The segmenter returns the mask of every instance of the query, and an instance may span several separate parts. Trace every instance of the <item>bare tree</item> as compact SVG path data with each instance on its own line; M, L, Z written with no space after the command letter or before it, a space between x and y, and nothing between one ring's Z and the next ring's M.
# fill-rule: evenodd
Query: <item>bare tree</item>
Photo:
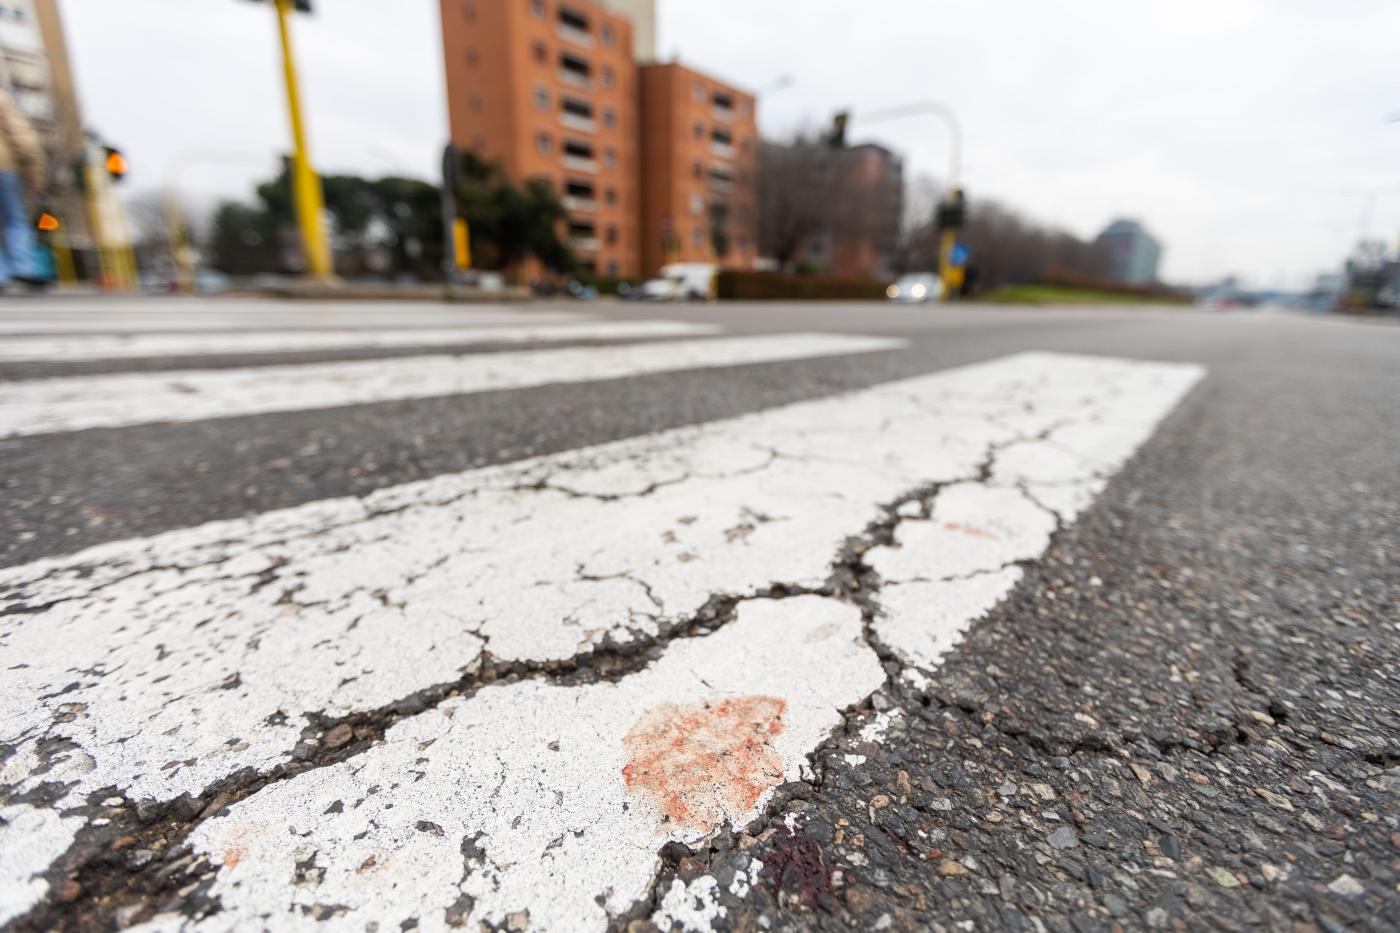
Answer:
M826 229L830 218L832 171L830 152L825 144L809 137L799 136L789 143L761 142L759 165L759 252L785 266L794 261L810 238Z

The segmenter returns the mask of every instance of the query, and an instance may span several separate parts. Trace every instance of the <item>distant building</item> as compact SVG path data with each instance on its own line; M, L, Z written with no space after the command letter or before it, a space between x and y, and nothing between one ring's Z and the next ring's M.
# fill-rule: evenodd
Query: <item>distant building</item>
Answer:
M752 95L674 62L640 67L642 131L642 265L649 273L668 262L714 262L738 268L752 268L757 256L755 99Z
M823 163L813 173L817 189L806 196L823 200L821 227L805 237L794 257L795 262L841 277L888 279L893 277L904 201L903 161L895 152L873 143L847 147L812 150L812 155Z
M757 142L753 96L679 64L643 64L654 58L654 0L441 0L441 14L451 138L455 146L502 164L513 179L546 179L564 196L570 244L586 269L598 275L634 278L653 274L667 258L750 266L756 253L752 224L754 173L744 167Z
M1105 257L1108 277L1122 283L1136 285L1148 285L1158 281L1158 267L1162 250L1159 242L1146 231L1136 220L1120 219L1109 224L1096 240Z

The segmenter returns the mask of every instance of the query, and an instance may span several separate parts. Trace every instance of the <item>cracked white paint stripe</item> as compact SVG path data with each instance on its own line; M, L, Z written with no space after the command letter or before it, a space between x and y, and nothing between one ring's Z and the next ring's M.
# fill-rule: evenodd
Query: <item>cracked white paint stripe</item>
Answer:
M1041 556L1058 524L1069 524L1088 505L1201 374L1194 368L1182 368L1179 379L1158 383L1116 381L1111 390L1113 404L1088 416L1064 417L1039 430L1039 435L1002 445L996 452L988 484L958 483L938 492L928 519L907 518L896 527L894 545L872 548L865 557L883 580L879 598L883 610L873 626L881 641L907 663L933 670L971 624L995 607L1023 577L1019 563ZM1074 396L1057 383L1053 391L1072 409Z
M1049 354L1027 354L722 421L402 486L358 499L328 500L243 520L213 523L0 571L0 606L29 610L0 618L0 646L10 683L0 695L0 739L16 749L0 771L0 786L25 791L47 781L73 781L60 807L111 784L133 797L166 799L200 790L242 767L265 769L287 760L312 711L335 717L392 703L474 669L484 647L504 662L566 659L597 646L664 634L718 593L751 595L774 583L819 586L842 542L879 515L879 507L931 483L950 483L924 528L899 532L907 553L870 554L892 579L909 571L907 587L1038 555L1048 534L1047 513L1017 498L1017 485L1036 495L1099 483L1116 464L1081 438L1075 442L1096 465L1088 472L1033 477L992 466L993 489L976 482L993 451L1079 424L1103 426L1119 458L1196 382L1200 368ZM930 567L910 562L915 542L933 547ZM918 658L893 629L880 630L897 652ZM983 545L973 528L1005 536L1006 547ZM939 626L948 620L924 614L901 624ZM973 544L949 548L947 533Z
M55 811L21 804L0 808L0 925L23 913L41 900L48 890L48 882L40 876L56 858L68 848L83 820L76 818L63 818Z
M537 680L483 688L470 699L453 699L388 729L383 744L340 764L310 771L255 794L194 831L190 843L221 867L212 893L223 906L202 928L295 927L322 905L336 905L334 927L394 929L413 918L420 929L442 929L454 905L465 928L504 924L511 915L525 914L532 930L601 930L646 893L668 840L694 844L726 822L739 828L757 817L777 785L810 775L806 758L841 720L841 710L878 688L885 675L873 651L862 642L859 609L832 599L804 596L740 603L736 621L712 635L674 641L657 663L618 682L568 688ZM677 903L672 913L693 930L700 918ZM289 886L297 864L309 862L301 885Z
M622 378L677 370L731 366L888 350L906 345L898 339L832 334L779 334L613 347L592 347L455 356L435 355L322 363L277 365L242 369L133 373L43 379L0 384L0 435L13 436L161 422L183 422L275 412L295 411Z
M526 344L550 342L701 336L721 332L719 325L661 320L652 321L611 321L513 326L387 330L267 331L231 333L91 335L15 339L0 345L0 362L33 361L63 362L216 355L307 352L348 349L368 349L495 344Z

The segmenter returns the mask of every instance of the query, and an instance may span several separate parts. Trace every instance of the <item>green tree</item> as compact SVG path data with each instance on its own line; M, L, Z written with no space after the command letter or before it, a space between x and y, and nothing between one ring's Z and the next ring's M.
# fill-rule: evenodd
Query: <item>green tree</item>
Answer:
M249 275L282 271L276 240L276 228L264 210L235 202L224 202L218 206L212 218L207 246L212 265L230 275Z
M462 153L459 159L456 191L459 207L470 222L474 265L499 270L515 270L526 257L534 256L548 269L563 274L574 272L578 264L575 256L560 234L561 227L567 222L567 213L552 185L543 179L530 179L521 187L508 180L500 163L489 163L470 153Z

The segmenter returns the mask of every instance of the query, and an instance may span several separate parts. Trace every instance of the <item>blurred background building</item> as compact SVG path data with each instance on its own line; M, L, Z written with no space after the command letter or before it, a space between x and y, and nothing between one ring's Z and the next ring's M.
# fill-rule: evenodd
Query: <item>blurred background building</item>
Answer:
M1105 271L1108 278L1121 283L1133 285L1150 285L1158 280L1158 267L1162 251L1159 242L1146 231L1138 221L1127 219L1118 219L1109 224L1099 235L1096 242L1100 246L1106 265Z
M757 137L753 96L678 63L639 65L654 59L654 0L566 0L442 0L441 9L450 132L454 146L500 164L515 180L544 179L561 194L568 216L568 240L586 274L631 278L652 274L666 261L700 261L747 267L757 258L753 161Z
M62 219L65 236L76 248L86 244L88 223L82 198L73 181L72 169L86 141L57 0L0 0L0 86L10 93L20 111L25 114L41 138L47 159L49 175L48 206Z
M641 67L642 108L643 268L650 272L669 262L717 262L728 267L751 268L757 257L755 152L757 139L754 96L675 62Z

